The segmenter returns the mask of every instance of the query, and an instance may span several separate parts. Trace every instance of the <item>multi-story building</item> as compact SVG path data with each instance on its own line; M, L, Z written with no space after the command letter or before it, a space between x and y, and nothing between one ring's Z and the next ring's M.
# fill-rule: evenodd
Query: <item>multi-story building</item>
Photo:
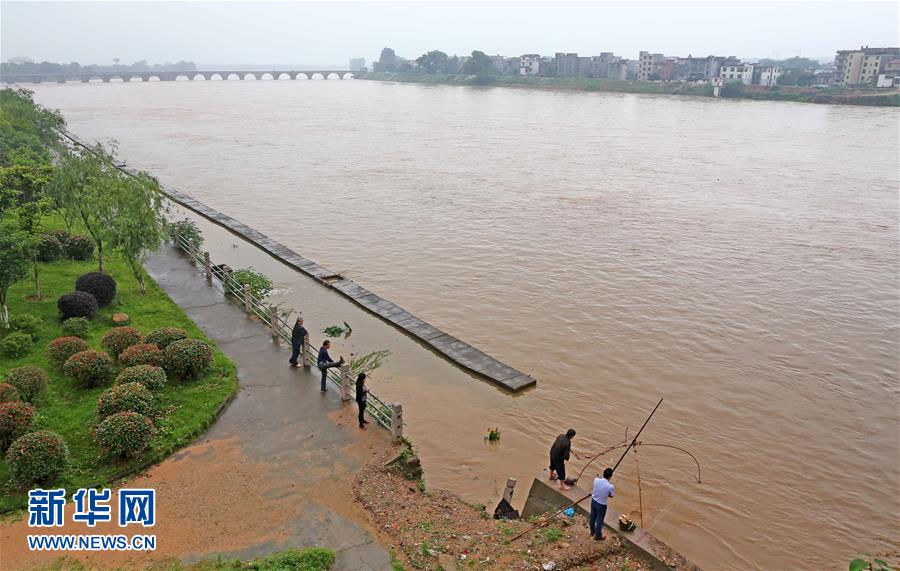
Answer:
M652 54L642 50L639 55L637 75L637 80L646 81L659 79L659 67L665 60L664 54Z
M783 68L780 66L753 64L753 78L752 83L755 85L767 86L768 87L776 86L779 78L783 72Z
M366 63L364 58L353 58L349 60L349 71L362 71L366 69Z
M720 67L719 77L725 82L741 82L747 85L753 84L754 70L754 64L738 63L729 62L729 65L724 65Z
M879 74L876 83L876 87L881 88L900 88L900 58L887 61L883 67L884 72Z
M579 58L577 53L565 53L557 52L554 57L554 61L557 77L574 77L580 75L579 70Z
M866 45L857 50L841 50L837 52L835 60L835 69L834 84L841 86L875 86L878 80L879 75L883 74L888 63L896 59L900 59L900 48L871 48Z
M535 76L540 75L542 59L539 54L525 54L519 57L519 75L526 76Z

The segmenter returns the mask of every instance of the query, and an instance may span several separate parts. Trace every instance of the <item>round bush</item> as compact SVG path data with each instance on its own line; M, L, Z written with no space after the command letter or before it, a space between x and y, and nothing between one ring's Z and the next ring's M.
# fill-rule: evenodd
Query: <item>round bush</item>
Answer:
M47 351L48 360L57 367L62 367L69 358L75 354L89 349L89 345L82 338L70 336L55 338L48 346Z
M94 317L99 307L96 298L91 294L81 291L77 291L61 295L58 301L58 307L63 320L74 317L83 317L90 319Z
M65 320L62 325L62 331L68 336L72 336L84 339L89 337L91 328L89 320L83 317L74 317Z
M140 332L133 328L125 326L111 329L105 333L101 339L101 345L112 357L118 357L125 349L143 342L143 337Z
M16 439L32 430L35 413L35 408L31 405L27 403L19 401L8 402L0 403L0 450L5 451L12 443Z
M38 338L38 333L41 322L40 319L30 314L19 314L12 316L9 320L10 328L11 330L27 334L31 336L34 341Z
M69 451L63 439L58 434L47 431L38 431L24 435L13 442L6 454L6 458L13 480L21 486L30 486L37 483L46 483L54 481L66 471L69 465Z
M3 382L0 385L0 403L5 402L22 401L21 397L17 389L13 386L7 383Z
M28 353L33 344L33 340L30 334L19 332L12 332L5 336L0 342L0 354L12 358L18 358Z
M34 404L47 388L50 380L48 375L44 369L33 366L27 366L12 369L6 374L5 382L15 387L23 400L30 403Z
M104 452L117 456L136 457L147 448L154 433L154 428L151 420L144 415L131 411L115 413L103 420L98 427L95 434L97 442Z
M173 342L167 346L163 354L163 366L168 373L179 378L196 378L202 375L213 362L213 352L206 343L193 339L185 339Z
M132 346L120 353L118 360L121 365L125 367L129 367L137 365L161 365L162 353L156 345L148 343L141 343Z
M87 388L102 386L112 377L114 361L105 353L89 349L75 354L66 361L63 367L64 373L68 376L72 377L79 386Z
M68 257L76 260L83 261L91 259L94 253L94 244L88 237L77 235L73 235L68 238L66 246L66 253Z
M54 234L48 233L44 233L41 237L37 247L37 257L42 262L50 262L61 258L64 254L64 246Z
M186 332L182 329L173 327L166 327L154 330L147 334L144 340L147 343L151 343L157 345L160 349L164 349L173 342L185 339L188 337Z
M75 286L76 291L80 291L88 293L95 297L99 306L102 307L109 305L115 297L116 293L116 283L114 279L107 274L99 272L92 272L82 275L77 278Z
M103 392L99 397L97 403L97 415L100 420L117 413L128 411L136 412L149 417L154 416L155 400L149 389L141 383L133 382L117 385Z
M146 387L151 390L157 390L163 388L166 382L166 375L164 370L160 366L146 365L138 365L128 367L122 370L115 380L115 385L120 385L130 383L138 383Z

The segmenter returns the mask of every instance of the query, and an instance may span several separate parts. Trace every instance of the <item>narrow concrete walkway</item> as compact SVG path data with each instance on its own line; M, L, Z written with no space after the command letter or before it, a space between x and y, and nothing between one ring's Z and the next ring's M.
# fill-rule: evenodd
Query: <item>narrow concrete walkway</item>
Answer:
M351 481L368 457L391 445L388 432L376 427L364 432L356 428L356 406L342 405L334 387L322 396L316 371L288 368L288 352L273 343L266 327L246 317L240 307L226 300L218 289L207 285L199 270L167 244L144 264L150 274L237 366L242 390L204 437L127 484L131 487L157 488L157 551L150 557L145 555L72 553L90 566L131 566L169 557L188 562L219 556L246 560L291 547L325 546L339 553L334 569L359 570L391 570L390 553L369 534L364 513L352 500ZM10 553L4 547L4 568L31 568L59 554ZM26 520L3 529L1 537L5 546L25 546ZM119 528L83 530L67 523L66 533L121 533Z

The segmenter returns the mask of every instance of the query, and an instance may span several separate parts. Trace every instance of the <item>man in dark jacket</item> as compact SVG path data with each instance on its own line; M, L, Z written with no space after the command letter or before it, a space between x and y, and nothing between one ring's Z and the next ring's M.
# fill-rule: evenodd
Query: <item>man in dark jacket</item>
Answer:
M319 351L317 361L317 365L321 372L321 392L326 392L327 390L326 382L327 378L327 370L334 367L338 367L344 364L344 359L342 355L338 362L334 362L329 355L328 350L331 346L330 341L326 339L323 343Z
M574 453L577 459L582 459L579 455L571 451L571 441L577 433L574 429L569 429L566 433L558 436L550 449L550 480L558 479L560 489L567 490L572 487L565 483L566 476L565 463L570 457L570 453ZM591 457L585 456L585 460Z
M302 316L298 316L292 331L292 336L291 340L292 344L292 353L289 362L292 367L298 367L298 357L304 349L308 332L303 325L304 324L304 320Z

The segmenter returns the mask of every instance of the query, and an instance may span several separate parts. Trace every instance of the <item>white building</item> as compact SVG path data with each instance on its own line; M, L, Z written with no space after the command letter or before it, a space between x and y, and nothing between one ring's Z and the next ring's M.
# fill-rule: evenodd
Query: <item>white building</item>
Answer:
M525 54L520 57L519 74L523 76L536 76L540 74L541 58L540 54Z
M751 85L753 82L754 64L741 63L736 65L734 64L724 65L720 67L719 77L726 82L734 82L739 81L747 85Z
M783 72L783 68L779 66L763 65L758 64L754 66L754 71L753 84L770 87L776 86L779 78Z

